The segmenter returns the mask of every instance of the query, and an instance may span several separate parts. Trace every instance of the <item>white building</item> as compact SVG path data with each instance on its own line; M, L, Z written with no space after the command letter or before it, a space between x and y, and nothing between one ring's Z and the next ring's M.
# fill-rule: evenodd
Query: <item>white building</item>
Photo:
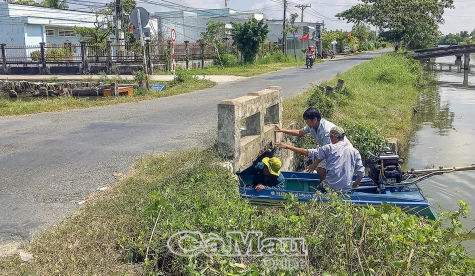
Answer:
M58 45L66 43L79 44L78 38L72 31L72 26L88 27L92 28L96 19L95 13L83 12L67 10L61 10L41 7L13 4L5 2L0 2L0 8L1 14L0 23L0 44L4 43L10 46L15 46L38 45L43 42L53 45Z
M225 23L227 29L232 29L231 22L242 23L247 22L250 18L254 18L258 20L261 20L265 18L264 14L260 13L242 13L232 9L227 8L223 9L195 10L186 11L168 12L158 12L154 15L158 18L158 32L162 34L165 41L170 39L170 33L171 29L175 29L177 35L176 39L176 43L183 43L184 41L188 41L194 43L201 39L201 33L206 31L206 24L211 20L219 21Z

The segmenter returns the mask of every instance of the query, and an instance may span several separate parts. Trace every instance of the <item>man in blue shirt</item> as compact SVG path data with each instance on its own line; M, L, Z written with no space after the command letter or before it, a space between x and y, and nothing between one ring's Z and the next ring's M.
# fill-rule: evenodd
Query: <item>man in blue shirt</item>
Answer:
M322 118L320 112L315 108L309 108L304 112L303 117L307 125L307 126L300 130L291 130L283 129L279 126L275 124L276 132L280 132L294 136L302 137L303 136L310 133L320 146L323 146L331 144L330 136L324 136L335 126L333 123ZM316 168L317 173L321 181L325 180L327 171L326 170L326 160L322 160ZM345 136L343 140L351 145L351 143ZM312 159L312 162L316 161Z
M360 153L349 143L344 140L345 134L342 128L335 126L325 135L331 139L331 144L315 149L304 149L281 143L276 145L280 148L289 149L299 154L305 155L315 160L308 170L311 171L315 170L322 161L326 159L326 166L327 176L325 180L321 182L321 187L328 185L331 188L336 191L341 191L344 193L350 193L352 188L358 187L363 177L365 172ZM357 177L355 181L352 181L355 169L357 173Z
M270 158L266 157L262 159L262 161L257 163L254 167L254 178L252 183L254 188L259 192L265 189L272 189L285 190L285 181L283 176L280 170L282 166L282 162L278 158L274 157Z

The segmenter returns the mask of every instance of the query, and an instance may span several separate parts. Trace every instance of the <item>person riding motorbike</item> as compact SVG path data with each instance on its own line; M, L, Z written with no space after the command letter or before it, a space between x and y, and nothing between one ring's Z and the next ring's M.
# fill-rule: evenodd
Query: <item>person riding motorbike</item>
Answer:
M312 67L315 59L315 49L313 45L310 45L305 54L307 55L305 56L310 56L311 60L311 62L310 66Z

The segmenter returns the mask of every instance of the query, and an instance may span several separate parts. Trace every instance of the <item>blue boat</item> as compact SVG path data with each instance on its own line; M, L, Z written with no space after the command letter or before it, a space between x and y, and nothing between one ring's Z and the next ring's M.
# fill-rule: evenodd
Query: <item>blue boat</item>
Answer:
M426 217L433 220L437 218L430 206L429 202L418 187L417 183L432 176L456 171L471 170L475 170L475 165L453 168L445 168L418 170L413 169L409 172L403 173L399 165L402 161L399 156L389 151L385 151L373 156L367 163L369 170L368 176L364 177L358 188L352 190L352 192L343 196L343 200L361 206L366 206L371 205L378 209L384 202L400 207L403 211L407 213ZM265 190L258 192L252 187L253 175L253 170L250 168L238 174L240 181L240 193L242 197L248 200L253 204L261 206L281 206L281 202L285 200L285 196L292 193L299 201L306 202L313 200L324 201L328 200L323 193L317 192L317 187L321 184L317 173L311 173L288 171L282 171L285 181L285 190Z
M430 207L430 203L422 193L417 184L404 185L392 186L387 186L383 193L372 179L366 176L360 183L360 187L349 194L343 196L343 201L348 201L360 206L372 205L377 208L384 202L389 203L401 208L406 213L422 216L435 220L436 216ZM244 173L238 174L241 181L240 192L242 197L249 200L251 204L262 206L280 206L286 195L292 194L300 201L305 202L313 200L326 201L325 195L320 193L316 193L320 181L316 173L309 173L286 171L282 171L286 184L285 190L264 190L258 193L252 186L253 175Z

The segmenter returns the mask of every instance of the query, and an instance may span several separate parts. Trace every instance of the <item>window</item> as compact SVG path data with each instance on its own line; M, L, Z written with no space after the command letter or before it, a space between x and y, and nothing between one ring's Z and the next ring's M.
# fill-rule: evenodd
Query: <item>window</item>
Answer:
M46 29L46 36L54 36L55 34L55 33L54 29Z
M74 30L66 30L62 29L64 30L59 30L59 31L58 35L64 37L74 37L75 35L73 31Z

